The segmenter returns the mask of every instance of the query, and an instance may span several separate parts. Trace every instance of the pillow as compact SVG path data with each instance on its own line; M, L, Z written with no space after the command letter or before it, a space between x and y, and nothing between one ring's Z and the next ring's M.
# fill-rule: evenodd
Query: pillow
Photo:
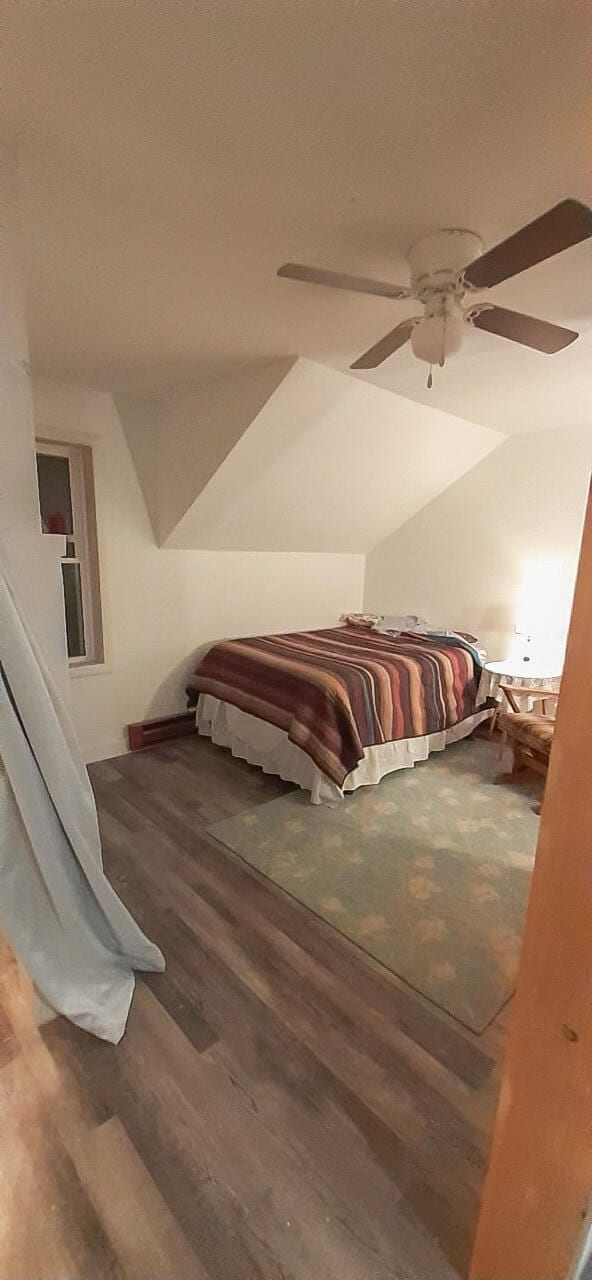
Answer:
M390 632L412 631L416 629L420 621L418 615L385 615L382 619L379 625L379 630Z
M340 615L340 622L350 626L359 627L367 630L372 629L380 624L382 620L381 615L366 613L351 612Z
M457 636L472 645L478 643L477 639L474 635L456 629L452 629L442 626L434 626L420 619L417 626L411 629L417 634L428 635L441 635L449 637Z
M469 633L443 626L436 626L417 615L385 615L379 627L381 631L397 632L406 631L421 635L437 635L452 636L457 635L471 645L478 643L477 638Z

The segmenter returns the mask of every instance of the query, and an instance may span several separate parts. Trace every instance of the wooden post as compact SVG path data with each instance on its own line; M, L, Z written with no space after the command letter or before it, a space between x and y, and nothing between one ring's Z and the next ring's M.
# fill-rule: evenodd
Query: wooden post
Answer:
M592 502L589 498L562 684L527 915L520 974L511 1025L490 1159L470 1274L473 1280L564 1280L570 1270L592 1194Z

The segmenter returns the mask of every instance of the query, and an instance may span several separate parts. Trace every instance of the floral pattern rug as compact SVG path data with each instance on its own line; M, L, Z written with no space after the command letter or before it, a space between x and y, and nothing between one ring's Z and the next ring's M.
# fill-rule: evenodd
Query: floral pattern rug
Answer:
M482 1032L512 995L518 969L520 944L539 822L533 810L541 789L537 778L519 787L493 784L502 767L495 744L477 739L463 741L411 769L390 775L376 787L362 788L336 807L312 806L304 792L296 791L208 828L212 835L472 1031Z

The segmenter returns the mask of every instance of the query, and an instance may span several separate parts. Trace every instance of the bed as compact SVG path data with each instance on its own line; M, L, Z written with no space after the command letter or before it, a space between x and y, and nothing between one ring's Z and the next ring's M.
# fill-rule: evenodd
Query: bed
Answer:
M492 710L476 705L482 663L474 647L456 635L422 635L406 632L395 635L347 625L329 629L227 640L213 645L200 661L189 683L197 697L196 722L198 731L241 758L310 791L313 803L336 803L359 786L375 784L387 773L410 766L469 734Z

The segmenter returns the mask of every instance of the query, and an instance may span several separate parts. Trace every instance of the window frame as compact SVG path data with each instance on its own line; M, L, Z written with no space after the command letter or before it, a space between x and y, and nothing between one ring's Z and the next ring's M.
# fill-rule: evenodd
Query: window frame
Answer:
M38 436L35 442L36 454L56 456L68 459L72 516L72 535L63 535L67 552L69 543L74 543L75 555L63 554L61 564L79 564L85 654L68 657L68 666L72 672L104 664L104 645L99 567L93 459L92 445Z

